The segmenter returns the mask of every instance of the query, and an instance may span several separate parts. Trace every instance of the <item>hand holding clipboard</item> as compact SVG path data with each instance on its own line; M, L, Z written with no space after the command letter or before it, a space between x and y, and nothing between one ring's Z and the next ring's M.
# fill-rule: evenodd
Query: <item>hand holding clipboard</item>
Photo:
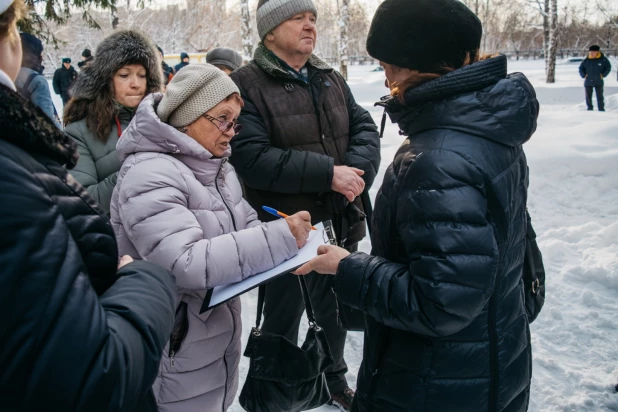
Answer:
M316 230L310 232L306 245L300 249L297 255L278 266L270 270L250 277L240 282L216 287L208 290L204 299L200 312L200 314L253 289L254 288L267 283L281 276L291 272L312 259L318 256L318 248L327 244L336 244L336 240L334 236L334 231L330 221L326 221L315 225Z

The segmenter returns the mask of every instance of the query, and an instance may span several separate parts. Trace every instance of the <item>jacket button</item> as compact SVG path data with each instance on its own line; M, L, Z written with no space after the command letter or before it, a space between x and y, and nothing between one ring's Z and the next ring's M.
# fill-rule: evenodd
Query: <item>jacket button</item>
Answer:
M325 141L325 136L323 133L321 137L323 141L324 139Z

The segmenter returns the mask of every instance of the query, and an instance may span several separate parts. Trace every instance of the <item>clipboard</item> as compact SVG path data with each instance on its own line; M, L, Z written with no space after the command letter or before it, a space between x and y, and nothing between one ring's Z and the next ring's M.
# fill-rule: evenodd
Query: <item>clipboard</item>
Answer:
M207 290L205 297L200 310L201 314L218 306L255 288L266 284L280 277L293 271L313 258L317 256L317 250L320 245L326 244L337 245L336 235L331 221L328 220L315 225L317 231L312 231L306 245L301 249L297 255L289 259L278 266L265 272L251 276L244 280L236 283L220 286Z

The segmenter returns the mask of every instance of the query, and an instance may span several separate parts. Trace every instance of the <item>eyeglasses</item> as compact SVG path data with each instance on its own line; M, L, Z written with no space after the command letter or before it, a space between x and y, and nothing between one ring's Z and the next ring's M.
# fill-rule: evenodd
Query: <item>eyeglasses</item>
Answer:
M221 132L225 133L232 129L234 130L234 135L238 135L242 129L242 125L235 122L224 121L213 117L206 114L202 115L217 127ZM218 122L219 123L215 123L215 121Z

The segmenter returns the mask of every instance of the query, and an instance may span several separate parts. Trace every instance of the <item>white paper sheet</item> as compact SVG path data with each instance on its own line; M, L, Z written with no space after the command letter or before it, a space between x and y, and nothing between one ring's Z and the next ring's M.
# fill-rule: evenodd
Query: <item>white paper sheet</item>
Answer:
M207 293L204 304L201 309L202 313L222 303L246 292L277 277L282 274L287 273L312 259L317 256L317 250L319 246L326 244L323 222L313 226L318 230L312 230L305 246L299 250L298 254L274 268L265 272L252 276L240 282L222 286L215 287L211 293Z

